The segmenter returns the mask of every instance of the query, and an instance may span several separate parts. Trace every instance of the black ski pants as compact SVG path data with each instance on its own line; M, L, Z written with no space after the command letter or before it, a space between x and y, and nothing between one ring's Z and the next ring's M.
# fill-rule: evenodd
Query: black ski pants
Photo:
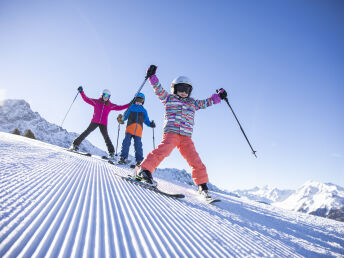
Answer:
M107 127L106 125L91 122L87 129L78 137L74 140L73 144L79 146L84 139L93 131L94 131L98 126L100 130L107 146L109 154L110 153L114 153L114 147L112 143L108 134Z

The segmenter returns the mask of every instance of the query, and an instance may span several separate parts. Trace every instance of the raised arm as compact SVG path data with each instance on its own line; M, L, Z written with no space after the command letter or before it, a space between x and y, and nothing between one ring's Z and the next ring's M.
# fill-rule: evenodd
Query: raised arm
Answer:
M217 104L221 102L221 99L223 99L227 97L227 92L223 89L222 88L217 92L219 93L215 93L210 97L204 100L195 100L195 104L196 110L200 109L204 109L214 104Z
M166 104L167 99L169 95L167 91L162 87L156 75L155 74L158 66L152 65L148 68L146 78L149 78L150 83L152 86L155 93L159 98L162 102L164 104Z
M129 103L124 105L118 105L111 103L111 108L109 109L118 111L126 109L129 107Z
M156 95L157 95L163 104L166 104L167 99L170 94L162 87L156 75L152 75L149 79L150 82Z
M96 104L96 99L92 99L87 97L84 92L83 89L80 93L80 96L81 94L83 100L87 103L93 106L97 105Z

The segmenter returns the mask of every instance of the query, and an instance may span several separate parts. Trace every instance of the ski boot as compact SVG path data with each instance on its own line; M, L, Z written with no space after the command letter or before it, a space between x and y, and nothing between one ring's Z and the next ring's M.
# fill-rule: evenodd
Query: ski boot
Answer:
M198 193L203 197L206 199L210 199L212 197L209 194L207 184L205 183L203 184L198 185Z
M109 159L110 160L114 160L115 158L115 156L113 152L112 152L110 153L109 154L108 160Z
M139 172L137 177L136 178L137 180L148 184L154 186L153 179L151 172L147 170L142 170L142 168Z
M74 144L74 142L69 149L69 150L77 152L79 151L79 146Z
M118 164L123 164L121 165L127 164L127 160L126 162L125 158L121 157L119 161L118 160Z

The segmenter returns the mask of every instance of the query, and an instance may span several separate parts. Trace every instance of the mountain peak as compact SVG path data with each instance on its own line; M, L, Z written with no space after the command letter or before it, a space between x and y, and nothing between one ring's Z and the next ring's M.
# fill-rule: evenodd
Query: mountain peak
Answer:
M78 135L77 133L70 133L61 127L54 124L50 123L40 116L39 113L31 110L29 103L21 99L6 99L0 107L0 119L2 122L0 125L0 131L5 132L11 132L17 128L23 134L26 130L30 129L38 140L66 148L70 146L72 142ZM105 155L107 153L94 146L86 140L80 146L80 151L89 152L99 155Z

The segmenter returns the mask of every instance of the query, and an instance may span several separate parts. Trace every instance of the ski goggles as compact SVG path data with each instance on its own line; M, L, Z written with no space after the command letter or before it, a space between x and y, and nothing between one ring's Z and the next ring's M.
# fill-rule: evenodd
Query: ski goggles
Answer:
M135 102L138 102L143 103L144 102L144 98L140 97L136 97Z
M105 94L104 92L103 97L108 98L110 98L111 95L107 94Z
M174 87L176 92L184 92L188 94L190 94L192 90L192 86L191 86L187 84L176 84Z

